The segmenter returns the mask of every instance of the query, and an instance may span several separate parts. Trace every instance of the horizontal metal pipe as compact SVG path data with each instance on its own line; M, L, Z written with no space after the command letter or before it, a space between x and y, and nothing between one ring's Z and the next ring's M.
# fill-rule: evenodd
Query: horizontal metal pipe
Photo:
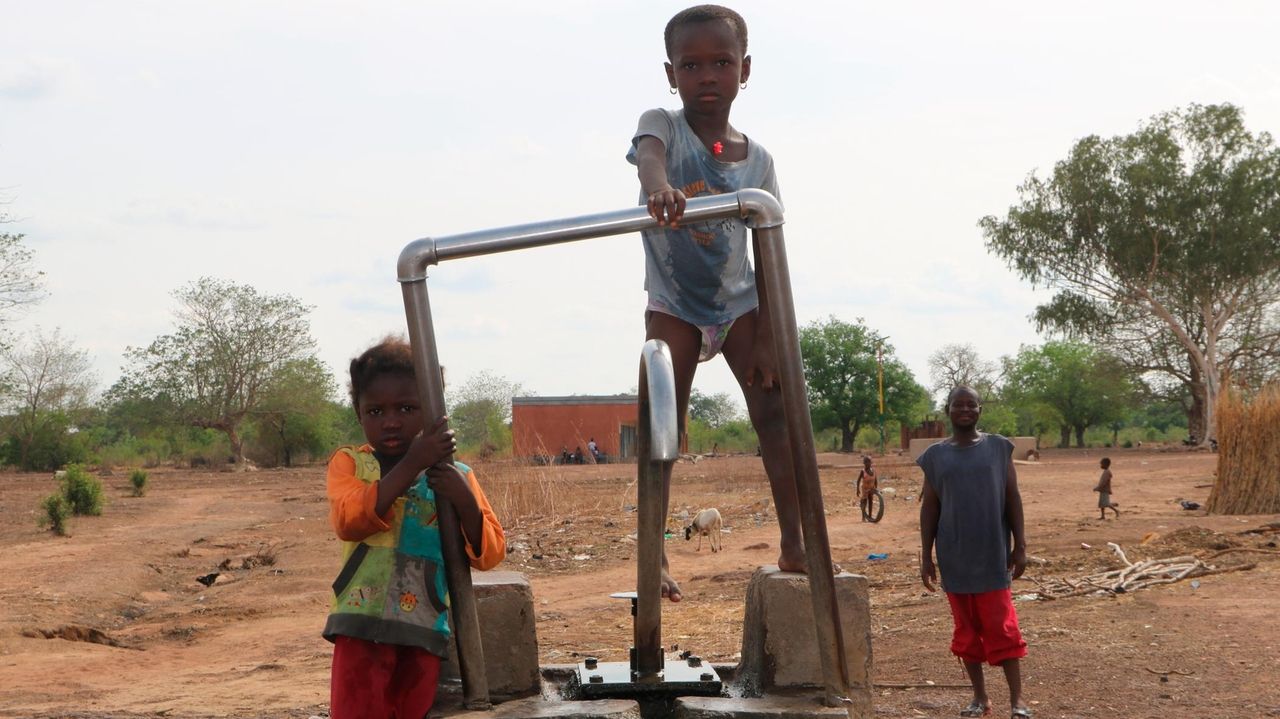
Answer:
M411 242L402 250L397 267L399 281L405 282L426 278L426 267L445 261L640 231L658 227L656 220L649 216L644 206L617 211L480 231L436 238L424 238ZM730 217L745 217L752 227L772 227L783 223L781 205L769 193L759 190L743 190L738 192L688 199L682 223L692 223Z
M421 395L432 417L444 413L443 391L429 302L425 284L427 267L445 261L646 230L659 227L644 206L613 212L413 241L404 247L397 263L397 276L403 287L410 336ZM647 342L644 361L649 399L641 409L639 445L642 485L656 480L656 501L664 504L661 482L662 464L678 457L679 439L673 382L652 381L656 373L670 378L671 359L665 347L651 350ZM482 708L489 702L472 587L455 515L447 519L441 515L442 534L453 538L445 541L446 568L454 601L454 621L458 631L458 649L466 702L469 708ZM754 230L779 228L784 222L781 204L766 191L749 189L734 193L689 199L682 223L702 222L727 217L743 217ZM653 582L655 576L660 584L661 552L661 524L665 519L665 507L658 507L657 539L649 547L657 553L638 561L638 613L657 613L657 622L637 620L637 650L650 645L643 664L647 673L661 668L660 633L660 587ZM790 302L790 286L786 284L788 306ZM655 556L659 572L652 572ZM798 396L804 396L802 379ZM794 311L790 320L794 331Z

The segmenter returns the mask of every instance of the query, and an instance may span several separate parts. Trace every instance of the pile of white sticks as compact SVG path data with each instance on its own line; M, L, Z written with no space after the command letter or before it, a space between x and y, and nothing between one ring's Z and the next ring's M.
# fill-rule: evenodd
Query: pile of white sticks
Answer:
M1039 587L1038 599L1053 600L1096 593L1120 594L1157 585L1176 582L1186 579L1226 572L1253 569L1257 564L1248 564L1216 567L1199 558L1191 555L1131 562L1117 543L1107 543L1125 564L1123 568L1090 574L1076 579L1060 578L1039 579L1030 577ZM1226 552L1221 552L1208 559L1214 558Z

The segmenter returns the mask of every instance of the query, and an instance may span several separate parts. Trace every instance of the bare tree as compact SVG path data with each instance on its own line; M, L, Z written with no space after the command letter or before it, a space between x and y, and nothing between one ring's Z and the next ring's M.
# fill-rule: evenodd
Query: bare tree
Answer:
M0 325L4 322L13 310L36 302L43 298L45 294L43 287L43 272L35 270L33 252L22 244L23 235L0 233ZM0 221L5 221L4 216L0 215Z
M982 358L972 344L947 344L931 354L928 360L931 381L930 390L934 396L945 396L954 387L962 385L977 389L984 397L990 394L997 380L999 371L996 363Z
M31 446L57 413L70 413L87 407L96 381L87 352L75 348L72 342L55 329L49 336L38 330L26 337L19 338L12 347L0 347L0 359L3 363L5 413L9 415L10 432L17 441L19 452L18 465L27 468Z

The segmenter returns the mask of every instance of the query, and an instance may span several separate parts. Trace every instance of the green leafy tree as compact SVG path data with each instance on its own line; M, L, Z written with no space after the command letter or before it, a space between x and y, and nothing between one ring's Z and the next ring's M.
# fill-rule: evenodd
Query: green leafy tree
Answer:
M509 449L511 445L511 397L521 394L520 385L485 370L472 375L455 390L447 389L446 393L449 407L450 427L456 430L460 447L467 451L480 453L486 455Z
M1185 384L1193 400L1188 418L1192 431L1202 443L1214 436L1212 411L1225 374L1235 369L1273 367L1280 350L1280 324L1275 319L1280 300L1280 157L1269 133L1250 133L1237 106L1195 105L1155 116L1132 134L1108 138L1092 136L1079 140L1047 179L1032 175L1019 188L1020 200L1002 219L991 215L980 221L989 250L1006 260L1026 281L1057 289L1057 295L1036 310L1037 325L1114 350L1134 369L1164 373Z
M998 434L1008 437L1018 435L1019 424L1016 410L1007 403L999 401L994 398L990 399L984 393L983 398L983 407L978 428L985 432Z
M52 335L37 331L18 340L14 346L0 346L0 369L6 378L5 391L0 397L4 401L10 460L23 469L55 469L63 462L79 458L68 446L74 442L70 430L76 418L88 410L95 380L87 352L75 348L72 342L55 329Z
M1049 409L1059 428L1061 447L1069 446L1073 431L1079 448L1084 446L1084 433L1090 426L1102 426L1123 419L1133 405L1138 387L1123 364L1112 356L1082 343L1059 341L1050 341L1039 347L1023 347L1016 356L1005 360L1005 397L1030 408L1033 413Z
M298 453L306 453L313 457L321 455L335 445L334 422L329 413L333 411L336 388L332 375L324 364L313 356L285 362L272 377L254 414L254 421L258 428L257 442L270 457L272 464L290 467Z
M738 406L730 394L726 392L707 394L694 387L690 393L688 413L690 421L698 421L711 428L719 428L729 423L742 418Z
M151 396L131 386L131 378L127 375L119 379L105 392L91 423L87 429L96 435L96 444L104 462L130 464L141 463L154 467L164 461L181 459L188 435L208 433L185 423L167 397Z
M158 338L145 348L129 348L126 352L130 365L122 379L121 394L165 407L181 423L225 433L235 465L244 468L244 439L241 433L246 419L262 407L275 380L293 363L313 359L314 345L307 316L311 309L289 295L266 295L252 287L205 277L173 293L179 304L176 331Z
M927 394L904 364L893 355L893 348L883 337L866 326L861 319L851 324L832 317L824 321L814 322L800 330L800 345L815 431L835 427L841 431L841 451L853 452L855 436L862 427L880 423L878 350L883 358L885 419L908 421L928 405Z

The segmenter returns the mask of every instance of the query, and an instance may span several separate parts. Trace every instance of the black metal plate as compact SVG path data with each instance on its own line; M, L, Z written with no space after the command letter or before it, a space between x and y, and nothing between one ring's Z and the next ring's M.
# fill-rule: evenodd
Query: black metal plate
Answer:
M722 683L713 668L707 662L697 667L690 667L686 661L669 660L664 663L664 671L660 677L638 681L633 679L629 663L621 662L598 663L595 669L587 669L585 662L578 664L577 671L580 689L583 699L662 696L720 696L722 692ZM706 680L702 679L703 674L708 674L715 678ZM592 676L599 678L592 682Z

